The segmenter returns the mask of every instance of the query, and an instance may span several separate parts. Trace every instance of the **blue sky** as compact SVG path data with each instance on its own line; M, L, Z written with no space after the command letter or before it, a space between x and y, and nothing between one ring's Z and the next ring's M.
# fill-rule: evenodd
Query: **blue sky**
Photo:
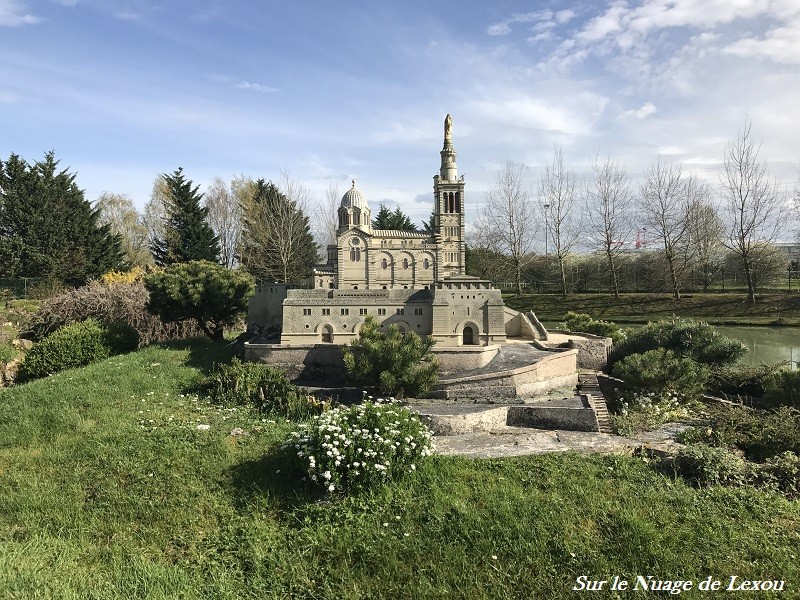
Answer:
M764 141L760 155L788 191L794 185L800 152L800 3L796 0L633 0L626 2L517 1L289 2L109 0L0 0L0 157L14 152L33 162L52 149L63 166L75 171L89 201L106 191L129 194L141 209L149 197L155 176L179 167L202 188L216 175L227 180L237 174L278 179L283 168L321 196L333 180L344 194L353 177L376 209L380 200L399 205L418 222L428 217L432 200L432 176L437 173L444 115L451 112L460 171L466 174L468 214L472 217L501 162L510 159L531 165L532 183L559 141L569 162L582 174L597 152L621 158L634 178L660 156L716 183L726 141L734 138L748 116L756 138Z

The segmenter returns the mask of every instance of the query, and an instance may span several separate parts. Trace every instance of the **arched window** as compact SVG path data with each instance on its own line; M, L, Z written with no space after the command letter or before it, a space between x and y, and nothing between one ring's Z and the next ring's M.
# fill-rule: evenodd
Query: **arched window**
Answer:
M408 259L404 258L402 263L404 271L405 269L406 271L409 267L409 263Z
M459 212L461 211L460 204L460 192L456 192L455 197L455 212Z
M321 335L321 341L324 343L333 343L333 331L331 326L326 325L322 328Z
M361 250L358 248L351 248L350 253L351 261L356 262L360 262L361 256Z
M423 269L428 270L430 267L430 262L428 258L424 258L426 259L423 259Z
M385 258L384 257L381 261L381 268L384 269L384 270L388 268L388 260Z

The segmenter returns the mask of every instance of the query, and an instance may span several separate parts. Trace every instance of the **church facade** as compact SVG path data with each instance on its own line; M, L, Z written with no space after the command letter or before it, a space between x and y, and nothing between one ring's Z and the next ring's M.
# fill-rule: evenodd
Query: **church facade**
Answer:
M438 346L485 346L506 340L504 309L500 291L491 287L492 283L465 275L464 211L466 202L464 177L458 175L456 152L453 145L451 116L446 115L439 173L433 177L434 215L430 233L373 229L371 213L366 197L354 184L344 195L338 210L337 243L327 248L327 262L316 266L313 273L314 289L289 289L282 303L281 345L299 345L325 343L342 344L352 340L365 318L371 315L385 327L396 323L401 330L434 337Z

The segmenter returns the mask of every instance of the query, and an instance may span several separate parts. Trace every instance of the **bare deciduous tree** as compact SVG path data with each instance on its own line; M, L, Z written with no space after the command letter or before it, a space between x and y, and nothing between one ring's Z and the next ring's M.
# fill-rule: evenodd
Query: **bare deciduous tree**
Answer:
M510 255L514 266L517 292L522 294L522 269L531 255L535 222L531 199L530 189L525 180L529 169L523 164L506 161L495 176L494 183L485 194L485 202L480 213L476 228L482 235L481 245Z
M755 302L755 286L753 270L760 256L776 238L781 227L780 211L784 208L784 199L775 181L768 175L766 163L759 161L760 144L756 145L752 138L750 121L746 120L735 141L729 142L725 150L724 171L721 176L723 202L728 222L728 232L726 244L739 258L748 288L749 302Z
M340 204L342 195L336 182L330 181L325 191L323 196L316 205L313 211L315 225L314 230L315 237L323 255L327 250L327 246L336 244L337 239L336 232L338 225L337 211Z
M565 263L568 256L577 240L580 226L578 216L574 209L576 194L576 178L574 172L564 167L563 152L560 144L555 144L554 149L553 162L546 166L539 188L540 198L542 209L546 214L545 223L547 230L546 234L550 236L558 262L560 271L561 292L565 296L568 292Z
M171 201L169 187L165 180L162 176L157 176L154 182L150 200L146 204L142 219L147 231L147 239L148 247L153 247L157 239L164 239L165 230L164 222L166 215L166 208Z
M586 219L586 226L594 251L604 256L608 265L610 289L618 299L620 294L618 258L624 249L630 238L632 230L632 197L629 178L625 169L618 161L610 157L601 158L597 156L592 164L592 178L583 195Z
M132 266L138 266L142 267L153 264L153 259L149 249L148 230L142 217L136 209L133 200L127 195L107 192L103 192L96 202L99 213L99 223L110 225L111 232L120 235L122 242L122 249L125 255L126 262Z
M683 274L690 257L689 214L689 187L699 185L694 177L683 178L680 164L666 165L659 160L656 164L650 166L645 173L645 179L641 186L640 210L648 227L657 242L661 245L674 298L680 300Z
M254 182L241 175L232 180L229 187L220 177L214 178L205 193L204 198L206 206L209 210L208 215L208 221L219 239L220 249L220 263L231 269L236 263L241 237L242 221L241 194L253 193Z
M721 266L723 259L725 228L716 208L710 201L711 191L710 187L704 183L699 183L694 190L694 196L689 199L688 213L689 223L689 238L694 258L694 263L700 274L700 282L704 291L707 291L716 273Z

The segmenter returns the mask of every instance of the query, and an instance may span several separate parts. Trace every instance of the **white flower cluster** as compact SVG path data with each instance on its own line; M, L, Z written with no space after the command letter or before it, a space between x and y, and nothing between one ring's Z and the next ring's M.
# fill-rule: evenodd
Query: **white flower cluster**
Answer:
M417 461L431 454L432 448L432 435L429 429L408 409L379 400L348 407L338 407L316 417L299 431L295 431L289 443L294 449L303 469L312 481L323 486L329 491L338 491L384 482L405 472L415 471Z

